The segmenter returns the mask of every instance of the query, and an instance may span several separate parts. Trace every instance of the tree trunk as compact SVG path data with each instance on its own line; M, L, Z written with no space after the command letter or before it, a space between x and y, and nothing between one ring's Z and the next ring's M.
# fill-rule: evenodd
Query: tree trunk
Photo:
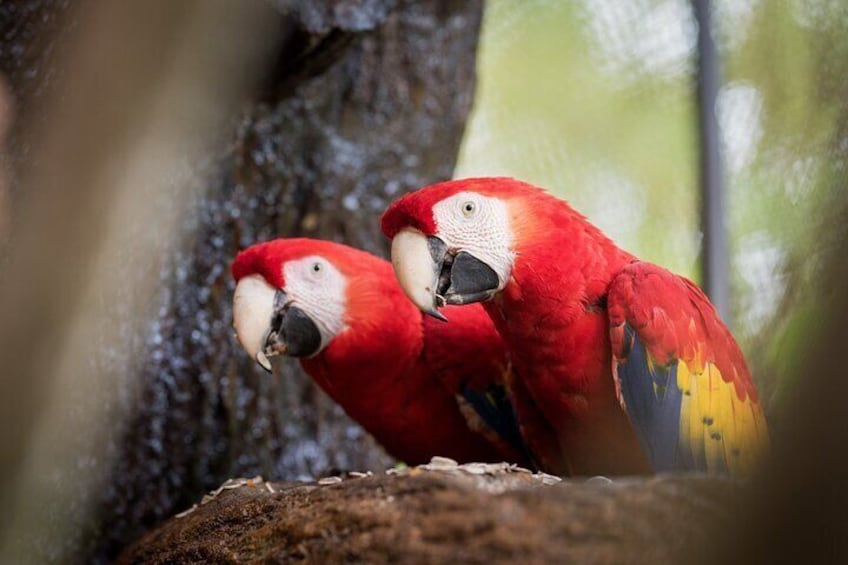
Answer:
M192 211L181 223L181 238L167 249L155 316L144 333L127 341L144 343L142 370L130 379L114 367L116 380L128 384L116 410L128 420L122 439L101 449L116 461L108 486L102 488L97 521L81 554L100 559L114 557L121 547L229 477L261 475L276 479L304 478L338 469L381 468L390 462L385 454L291 362L284 362L268 377L237 346L231 326L232 282L228 266L238 250L256 242L284 236L304 236L337 240L384 255L387 247L379 231L379 215L390 201L404 192L451 176L473 95L475 54L483 3L463 0L394 1L390 0L278 1L280 48L260 92L231 119L234 131L230 143L205 163L190 166L215 169L217 180L193 202ZM51 57L56 41L74 21L59 24L69 2L23 0L2 4L0 62L24 116L60 71ZM13 163L27 162L28 149L21 139L13 147Z

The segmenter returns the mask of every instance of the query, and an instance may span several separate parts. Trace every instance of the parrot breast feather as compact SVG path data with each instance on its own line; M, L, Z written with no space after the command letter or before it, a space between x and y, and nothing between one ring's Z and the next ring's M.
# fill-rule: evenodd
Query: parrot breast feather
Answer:
M638 261L627 265L613 280L607 297L613 358L612 368L619 399L656 471L685 470L748 474L768 447L769 439L763 412L741 351L706 297L694 283L652 264Z

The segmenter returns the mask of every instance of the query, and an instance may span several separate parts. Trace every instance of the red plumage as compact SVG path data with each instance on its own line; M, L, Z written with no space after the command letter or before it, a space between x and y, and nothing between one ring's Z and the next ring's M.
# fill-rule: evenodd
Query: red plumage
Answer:
M283 263L316 254L333 264L347 279L345 327L317 356L301 359L302 366L318 385L395 457L410 464L426 462L434 455L448 456L462 462L508 460L523 463L523 454L484 431L472 430L457 401L462 386L480 387L497 386L502 382L506 363L504 346L492 323L480 307L451 309L453 324L449 326L422 319L422 315L406 298L397 283L389 263L370 254L336 243L306 239L280 239L250 247L239 254L231 267L235 281L252 274L261 274L273 287L284 288Z
M747 470L751 466L734 463L733 457L757 459L769 441L757 396L741 351L705 296L693 283L660 267L643 262L621 249L566 203L533 186L509 178L478 178L437 184L402 197L388 208L381 222L389 238L405 227L414 227L428 236L438 236L440 228L433 214L434 205L460 192L472 192L499 199L506 205L514 259L506 285L484 306L507 344L513 368L513 399L526 442L539 462L550 472L573 474L617 474L664 470ZM718 381L730 383L734 396L729 397ZM692 423L701 417L704 430Z
M661 365L676 359L690 363L713 363L720 369L723 381L733 383L737 396L743 400L749 397L755 402L759 402L759 397L738 344L721 321L709 300L695 283L650 263L636 262L627 266L614 280L609 293L609 315L612 328L613 349L620 352L624 348L622 328L625 322L642 329L642 337L653 359Z

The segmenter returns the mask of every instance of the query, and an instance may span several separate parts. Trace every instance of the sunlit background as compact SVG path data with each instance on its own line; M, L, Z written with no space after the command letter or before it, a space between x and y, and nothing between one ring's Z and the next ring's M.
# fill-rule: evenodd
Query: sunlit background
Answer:
M700 248L697 125L695 78L697 25L687 0L488 1L478 59L478 92L455 176L505 174L533 182L568 200L625 249L699 281ZM781 336L813 273L824 205L845 174L844 143L848 66L848 2L837 0L721 0L714 3L714 30L723 74L717 109L726 182L731 274L731 313L728 321L747 354L767 401L774 401L787 356Z

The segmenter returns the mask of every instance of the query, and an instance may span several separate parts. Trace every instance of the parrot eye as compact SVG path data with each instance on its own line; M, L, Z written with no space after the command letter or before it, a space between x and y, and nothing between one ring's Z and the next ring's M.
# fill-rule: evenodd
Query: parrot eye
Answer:
M471 217L477 212L477 207L475 203L471 201L467 201L462 204L462 212L465 217Z
M312 265L312 271L315 273L320 273L322 270L322 264L317 262Z

